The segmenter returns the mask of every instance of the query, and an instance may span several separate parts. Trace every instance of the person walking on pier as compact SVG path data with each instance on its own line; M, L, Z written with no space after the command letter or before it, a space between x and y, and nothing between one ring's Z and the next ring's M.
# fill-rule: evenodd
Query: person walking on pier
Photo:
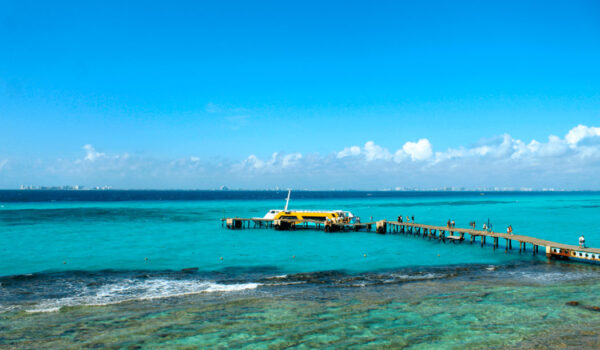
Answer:
M411 216L411 220L414 224L415 221L414 216L415 215Z
M403 218L400 214L400 216L398 216L398 222L402 223L403 222Z
M583 233L579 238L579 247L581 248L585 248L585 239Z

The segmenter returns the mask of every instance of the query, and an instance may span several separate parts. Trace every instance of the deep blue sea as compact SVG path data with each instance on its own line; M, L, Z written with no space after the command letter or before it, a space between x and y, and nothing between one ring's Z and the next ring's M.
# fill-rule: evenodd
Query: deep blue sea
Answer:
M283 208L287 191L0 191L0 346L25 348L98 346L185 347L356 347L544 347L540 339L555 338L570 346L595 347L600 329L600 313L593 310L600 302L600 266L546 260L545 255L536 256L467 244L447 244L404 235L381 235L365 232L326 233L314 230L280 231L269 229L228 230L222 226L221 217L261 217L270 209ZM431 192L293 191L291 209L339 209L351 211L363 221L413 216L417 222L444 226L450 218L460 227L491 222L495 231L503 232L512 224L514 232L573 245L583 233L589 246L600 247L600 192Z

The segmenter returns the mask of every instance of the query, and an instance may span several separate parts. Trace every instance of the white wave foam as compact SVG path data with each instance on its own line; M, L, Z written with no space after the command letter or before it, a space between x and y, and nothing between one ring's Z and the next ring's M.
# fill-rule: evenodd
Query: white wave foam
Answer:
M411 275L401 274L397 274L391 273L393 274L389 274L394 278L394 281L401 280L421 280L438 279L446 277L449 275L443 274L430 273Z
M515 271L511 271L506 273L509 277L514 278L520 280L532 282L545 284L561 282L574 281L578 280L596 278L600 278L600 274L597 272L535 272Z
M195 294L221 292L238 292L255 289L262 285L258 283L224 284L206 281L186 280L152 279L142 280L125 279L120 281L104 285L99 288L94 288L86 287L73 296L46 300L28 308L26 312L50 312L57 311L64 307L87 305L88 306L97 306L106 305L138 300L149 300L182 296Z
M250 289L254 289L263 284L255 283L246 283L244 284L234 284L230 285L218 284L213 284L203 291L201 292L230 292L241 291Z
M7 305L9 306L0 305L0 313L2 313L12 311L17 309L18 307L15 305Z
M284 282L269 284L271 286L281 286L292 285L307 284L307 281L292 281L288 282Z
M25 310L25 312L30 313L43 313L56 312L60 310L60 307L47 307L49 308L31 309Z

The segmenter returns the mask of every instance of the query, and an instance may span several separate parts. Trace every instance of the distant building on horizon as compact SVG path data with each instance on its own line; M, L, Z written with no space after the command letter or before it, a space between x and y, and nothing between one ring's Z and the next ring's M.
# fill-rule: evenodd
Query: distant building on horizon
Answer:
M19 190L64 190L68 191L87 190L111 190L113 186L97 186L89 188L89 189L84 186L78 185L53 186L43 186L25 185L21 185Z

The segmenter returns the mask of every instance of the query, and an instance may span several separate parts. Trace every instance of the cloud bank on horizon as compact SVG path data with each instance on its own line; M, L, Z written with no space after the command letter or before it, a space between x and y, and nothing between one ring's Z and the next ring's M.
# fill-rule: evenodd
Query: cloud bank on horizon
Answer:
M370 140L363 145L352 145L329 154L275 153L264 160L253 154L241 161L229 159L204 159L198 153L183 159L163 159L139 155L104 153L88 143L82 147L84 154L78 159L58 159L52 162L37 160L28 162L0 158L0 187L13 188L20 184L35 185L79 184L87 186L110 185L116 188L216 188L223 185L233 188L259 189L279 187L291 187L299 189L376 189L404 187L417 188L463 187L469 189L497 187L523 188L600 189L600 127L578 125L567 132L564 137L550 135L546 141L531 140L527 142L513 138L508 134L482 139L471 145L437 151L427 138L406 142L396 150L390 150Z

